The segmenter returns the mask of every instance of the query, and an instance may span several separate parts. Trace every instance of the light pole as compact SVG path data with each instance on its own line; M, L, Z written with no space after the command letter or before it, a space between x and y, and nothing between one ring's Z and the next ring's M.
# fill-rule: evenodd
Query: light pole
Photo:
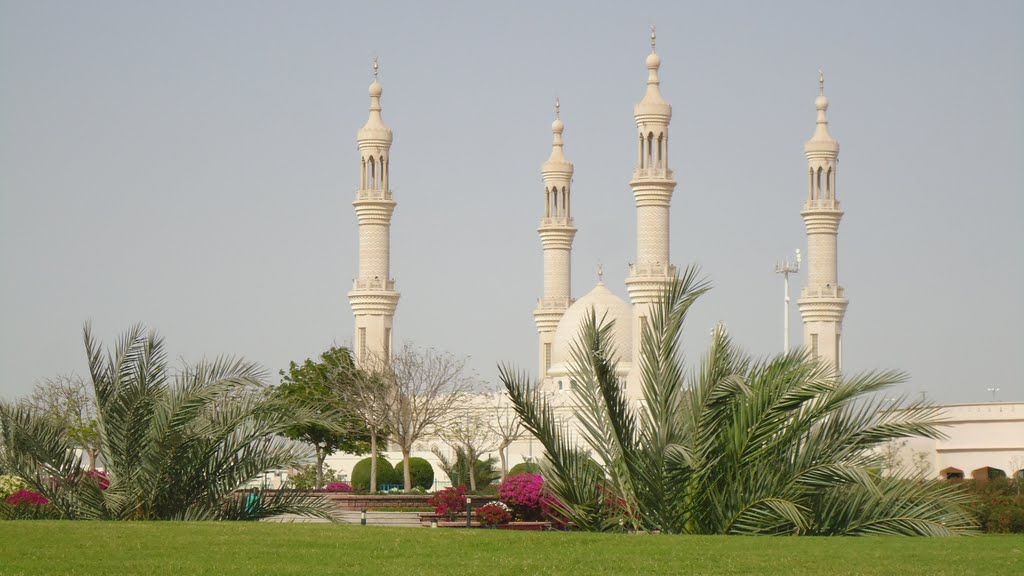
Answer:
M995 402L996 400L996 395L1000 390L1000 388L996 387L990 387L986 390L992 394L992 401Z
M788 277L790 273L798 273L800 268L801 260L801 254L799 249L795 249L795 263L790 263L788 259L781 263L776 263L775 272L783 275L784 279L784 353L788 353L790 349L789 342L789 318L790 320L789 305L790 301Z

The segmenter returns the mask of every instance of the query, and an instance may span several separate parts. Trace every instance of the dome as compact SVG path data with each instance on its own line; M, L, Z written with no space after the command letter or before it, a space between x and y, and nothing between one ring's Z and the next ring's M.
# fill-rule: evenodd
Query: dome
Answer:
M815 100L816 109L821 110L826 110L828 107L828 99L823 95L819 95Z
M568 365L572 360L572 345L578 338L582 323L592 309L596 310L598 322L607 322L614 321L613 339L616 355L620 363L630 363L632 350L632 307L613 293L600 281L594 289L571 305L563 315L556 329L551 361L552 367L549 373L560 374L568 374Z
M369 86L369 95L372 97L380 97L382 94L382 87L380 83L375 79L373 83Z
M551 127L554 134L561 134L564 129L564 123L559 119L561 118L556 118Z
M652 52L647 56L646 60L646 64L649 69L656 69L660 67L661 60L659 54Z

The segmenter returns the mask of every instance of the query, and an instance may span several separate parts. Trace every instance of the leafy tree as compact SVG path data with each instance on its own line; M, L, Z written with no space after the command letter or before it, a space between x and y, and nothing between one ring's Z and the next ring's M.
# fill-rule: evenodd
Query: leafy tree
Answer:
M462 447L454 448L454 455L450 456L436 447L431 450L438 459L443 472L448 476L452 486L465 486L469 484L471 474L476 479L478 486L488 486L500 478L500 473L495 469L496 459L492 456L485 459L479 459L473 460L472 473L469 464L470 460Z
M409 461L414 444L436 428L444 425L456 407L465 403L470 381L465 372L465 360L431 349L419 349L407 344L380 367L379 376L392 392L394 401L388 414L388 429L395 443L399 446L403 456L404 487L407 492L411 490L412 484Z
M94 469L99 455L98 446L99 437L96 416L96 402L90 387L82 377L76 374L62 374L35 385L33 391L26 401L30 406L44 416L52 419L66 429L70 440L87 454L90 469Z
M387 438L392 408L396 400L396 388L393 384L393 380L387 377L390 358L371 356L364 361L366 370L344 365L337 367L338 372L344 372L331 380L334 393L341 397L351 410L364 423L370 444L370 467L368 485L370 494L375 493L379 485L390 482L379 481L377 464L379 460L379 440Z
M213 519L256 519L289 512L333 519L335 512L326 500L284 491L263 498L259 506L246 510L245 500L235 492L270 470L298 467L313 459L310 449L281 435L292 426L320 422L320 413L310 406L284 405L279 399L267 393L259 366L236 358L215 358L172 371L167 364L162 338L138 325L123 334L111 351L104 351L87 324L83 332L92 388L96 401L97 445L103 459L107 479L84 469L65 426L27 406L0 402L0 456L3 467L16 474L47 499L57 515L70 519L190 520Z
M534 394L536 386L524 375L502 367L501 377L527 429L544 445L547 454L542 466L547 488L559 499L558 510L583 529L659 531L672 533L949 535L971 531L976 524L955 489L938 483L878 475L878 447L885 442L913 436L940 437L938 408L921 403L891 408L876 394L904 377L896 372L871 373L845 378L799 351L756 362L737 349L723 330L715 330L710 350L694 371L683 367L680 337L687 311L709 287L692 268L667 287L643 331L640 357L633 359L641 372L641 406L631 401L615 374L616 352L612 343L612 324L589 314L571 351L583 448L571 441L559 425L550 403ZM605 471L594 470L587 447L606 465Z
M287 437L308 443L314 447L317 471L314 488L321 488L324 484L323 466L326 458L337 451L341 451L359 455L366 452L368 437L359 420L345 400L337 391L356 379L354 363L350 351L346 348L331 347L321 355L317 362L307 358L301 365L291 362L288 371L281 371L282 380L275 393L288 404L295 403L298 407L316 406L322 420L331 424L306 423L293 426L286 431Z

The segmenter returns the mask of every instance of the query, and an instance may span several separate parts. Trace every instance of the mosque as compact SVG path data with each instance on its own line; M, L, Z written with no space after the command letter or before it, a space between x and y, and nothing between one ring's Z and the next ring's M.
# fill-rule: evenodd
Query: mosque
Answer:
M557 408L571 416L572 404L570 389L571 342L576 338L581 320L592 310L614 323L614 340L619 360L616 371L631 398L640 397L639 367L632 361L639 356L641 333L663 288L679 271L670 258L670 207L676 183L670 162L669 147L672 108L661 93L659 74L661 60L652 26L645 95L634 107L636 155L630 181L636 205L636 255L625 283L630 302L623 301L605 286L599 272L597 286L574 300L570 273L573 243L577 228L572 213L573 163L567 159L563 137L565 127L556 100L552 147L548 159L542 164L543 194L537 196L542 215L538 229L543 257L543 289L533 313L538 333L538 372L542 390L550 394ZM354 204L359 230L359 270L348 297L355 318L354 351L358 363L370 357L386 357L392 348L394 316L400 297L390 270L390 222L396 203L389 186L391 131L384 123L381 112L382 90L375 61L368 122L357 132L361 181ZM807 163L807 189L801 211L807 234L807 276L798 301L803 324L803 345L813 355L842 371L842 324L849 301L837 278L837 239L842 210L837 191L838 141L830 134L827 113L830 101L824 94L824 79L819 71L819 93L815 100L816 116L814 131L804 147ZM918 441L905 449L928 453L927 477L943 470L969 471L975 467L1000 466L1024 475L1024 402L943 407L951 419L947 441ZM509 447L509 465L535 457L533 439L525 438ZM414 454L437 463L427 438ZM335 461L344 472L356 461L346 457Z

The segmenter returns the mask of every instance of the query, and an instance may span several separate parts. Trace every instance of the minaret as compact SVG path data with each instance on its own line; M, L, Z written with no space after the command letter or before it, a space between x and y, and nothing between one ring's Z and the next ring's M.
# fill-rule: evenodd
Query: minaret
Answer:
M571 256L572 244L576 231L571 213L571 184L574 166L564 157L562 135L564 124L560 118L560 103L556 98L555 107L556 118L552 124L553 142L549 159L541 165L544 184L544 214L538 229L543 249L543 264L544 268L543 295L539 300L534 315L539 335L539 379L543 380L551 366L552 348L556 329L561 318L572 302L571 293Z
M651 51L646 60L648 75L646 93L641 102L636 105L634 114L637 127L637 164L630 183L637 207L637 254L635 263L631 264L626 283L633 309L633 346L632 355L634 368L627 379L627 392L630 397L640 397L640 342L653 305L658 301L665 287L677 274L677 268L670 263L670 240L669 217L671 200L676 183L668 161L668 130L672 112L671 106L661 97L658 73L661 61L655 49L655 28L651 27Z
M838 371L842 370L842 322L848 303L844 290L838 283L837 270L837 237L839 224L843 214L836 189L836 169L840 144L829 133L827 116L828 100L824 94L824 74L819 70L819 95L816 99L817 121L814 136L804 145L809 167L809 192L801 214L807 228L807 285L802 291L798 303L804 325L804 345L813 356L821 358Z
M380 99L383 90L377 79L378 62L374 59L374 80L369 89L370 103L368 122L358 131L357 138L361 164L360 188L353 203L359 223L359 274L348 295L355 319L355 353L357 362L364 363L369 358L386 358L391 352L393 319L400 295L395 290L394 280L390 276L390 220L396 205L389 187L390 158L389 154L393 136L391 131L382 121Z

